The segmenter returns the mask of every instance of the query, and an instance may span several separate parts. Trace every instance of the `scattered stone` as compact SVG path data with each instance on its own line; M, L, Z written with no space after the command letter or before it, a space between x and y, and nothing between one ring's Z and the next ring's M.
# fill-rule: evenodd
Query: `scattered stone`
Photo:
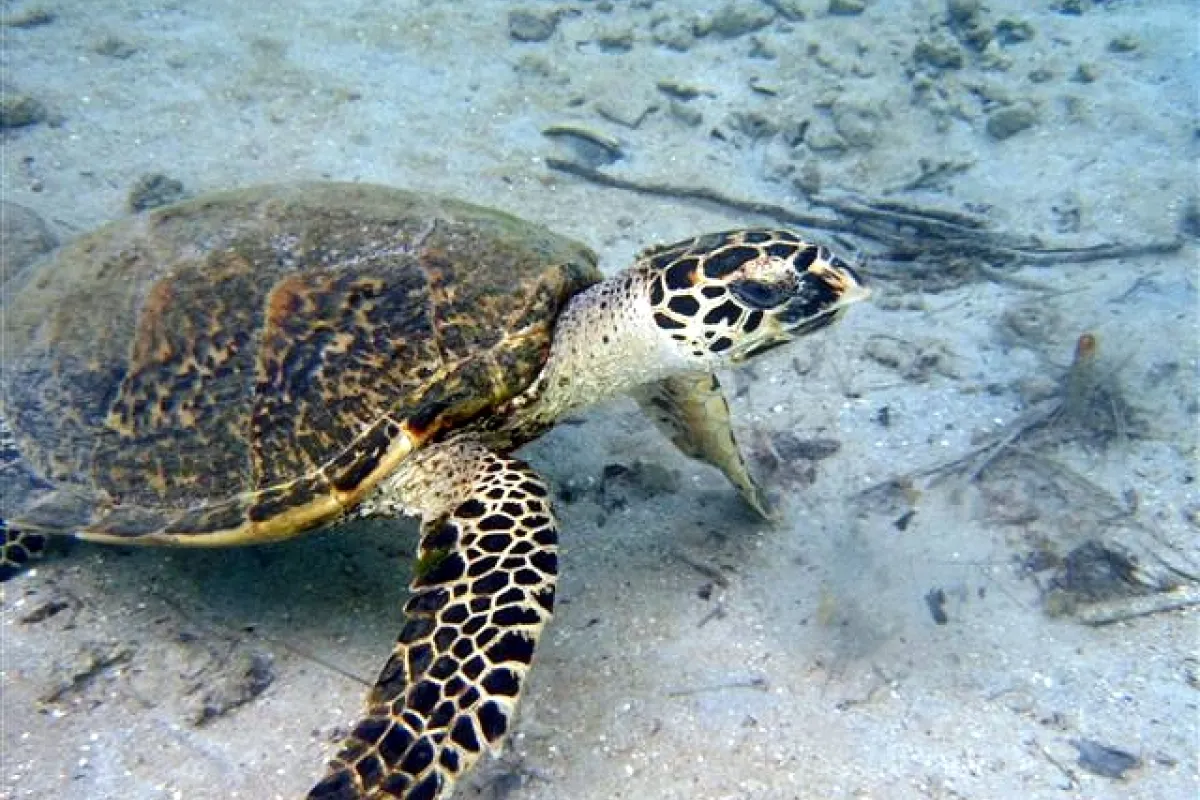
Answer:
M137 52L137 47L120 37L109 35L94 43L92 48L95 53L102 56L123 60L129 58Z
M691 25L672 15L657 18L652 24L652 37L654 42L659 45L675 51L684 52L690 49L695 43L695 36Z
M778 57L775 46L763 36L752 36L750 39L751 45L747 55L749 58L762 60L774 60Z
M699 37L713 35L725 39L732 39L761 29L774 22L775 10L751 0L736 0L725 5L710 15L697 19L693 26L693 33Z
M1054 77L1053 71L1048 68L1040 67L1033 70L1029 73L1029 80L1033 83L1038 84L1050 82Z
M1069 594L1076 602L1094 602L1146 594L1148 589L1137 577L1139 567L1136 558L1111 546L1103 544L1095 540L1089 540L1068 553L1059 569L1050 582L1053 592Z
M939 625L944 625L948 623L949 619L945 611L946 595L944 590L940 588L934 588L925 594L924 598L927 606L935 623Z
M818 152L839 152L848 149L848 144L836 130L831 119L824 116L817 116L804 129L803 142L810 150Z
M160 173L149 173L138 178L130 189L127 202L129 210L135 213L162 206L178 201L184 197L184 188L182 182Z
M510 39L521 42L540 42L548 40L554 33L558 24L559 16L557 12L542 12L525 9L518 9L509 12L508 19L508 28Z
M19 28L31 28L49 24L55 21L56 15L52 12L43 8L34 7L4 18L0 21L1 26Z
M61 599L54 598L40 604L30 611L19 618L20 624L34 624L42 622L50 618L71 607L70 603Z
M697 97L702 93L701 89L689 84L685 84L674 80L661 80L656 83L657 89L672 98L685 101L693 99Z
M1111 52L1116 53L1129 53L1137 51L1140 47L1140 42L1138 38L1131 34L1124 34L1112 39L1106 48Z
M1033 126L1037 120L1037 115L1033 107L1024 103L999 108L987 118L986 127L987 133L994 139L1003 140L1011 137Z
M779 132L780 124L775 116L753 111L737 111L730 114L727 118L727 124L730 129L753 141L759 141L769 139Z
M0 201L0 287L57 245L57 240L44 221L37 213L21 205L6 201Z
M25 93L15 91L8 87L0 87L0 129L24 127L40 123L47 119L47 109L40 101Z
M699 125L703 122L703 115L698 109L677 100L673 99L669 101L668 111L671 117L689 127L695 127Z
M861 14L866 8L866 0L830 0L828 8L828 13L832 15L850 16Z
M1180 219L1179 228L1182 233L1193 238L1200 239L1200 201L1195 197L1191 197L1186 202Z
M982 10L982 0L948 0L946 4L948 16L951 24L961 26L968 25L976 19Z
M919 41L913 51L914 62L919 66L924 65L939 69L961 69L965 63L965 58L961 48L951 37L942 32L938 31Z
M764 0L765 3L775 9L778 14L787 21L802 21L806 19L809 12L808 5L808 0Z
M997 23L995 29L995 35L1001 44L1006 46L1025 42L1032 40L1035 35L1035 28L1026 21L1008 18L1004 18Z
M841 444L839 440L831 438L819 438L805 439L790 431L775 431L770 434L770 439L773 451L781 460L788 461L802 460L817 461L831 457L841 450Z
M275 680L272 658L269 654L255 651L251 653L239 652L236 662L228 669L215 676L207 676L205 684L207 688L192 716L193 725L201 726L253 700L262 694Z
M774 97L779 95L780 91L780 87L776 84L764 83L759 76L752 76L748 82L748 86L753 92L767 96Z
M1141 766L1141 759L1129 753L1088 739L1071 739L1070 743L1078 752L1077 764L1083 769L1094 774L1113 779L1123 779L1127 771Z
M832 119L835 130L849 146L864 149L874 146L879 137L880 121L880 114L874 107L847 102L837 102L832 109Z
M542 134L562 143L572 151L575 157L589 166L598 167L613 163L624 157L620 142L617 138L585 127L572 124L556 124L543 129Z
M1058 2L1052 3L1051 8L1061 14L1076 16L1082 16L1086 0L1058 0Z
M629 52L634 46L634 34L631 28L622 29L605 31L597 36L596 41L600 49L605 52Z
M1077 67L1072 79L1074 82L1083 83L1091 83L1098 79L1099 75L1099 70L1094 64L1086 63L1082 63Z
M793 186L803 195L812 196L819 194L822 187L822 179L818 163L814 160L803 163L794 175Z
M649 99L638 92L628 92L624 94L611 96L597 100L594 104L594 109L602 118L631 129L637 129L648 116L658 110L659 106L653 99Z

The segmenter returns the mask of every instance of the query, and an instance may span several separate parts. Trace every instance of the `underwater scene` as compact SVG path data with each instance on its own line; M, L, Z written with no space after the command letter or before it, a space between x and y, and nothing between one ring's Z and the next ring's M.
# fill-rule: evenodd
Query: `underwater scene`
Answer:
M1200 796L1200 297L1200 6L1189 0L717 0L240 0L0 0L0 799L159 800L845 800L1041 798L1180 800Z

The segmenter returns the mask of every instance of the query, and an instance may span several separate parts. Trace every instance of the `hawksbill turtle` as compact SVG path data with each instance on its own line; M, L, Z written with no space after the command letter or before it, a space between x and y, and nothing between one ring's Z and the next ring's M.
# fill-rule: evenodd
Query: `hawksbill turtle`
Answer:
M0 503L0 578L12 577L54 534L123 545L219 546L269 542L361 515L419 517L419 548L402 630L357 722L308 798L443 799L484 751L497 748L508 730L538 638L554 606L558 531L546 482L510 452L543 433L568 411L629 391L682 451L721 470L754 510L770 513L733 437L728 406L714 371L828 326L868 292L846 261L786 230L756 228L709 234L645 252L630 268L604 280L588 248L509 215L450 199L362 184L312 183L262 187L208 195L111 224L63 248L55 257L13 276L4 286L0 386L0 456L5 462Z

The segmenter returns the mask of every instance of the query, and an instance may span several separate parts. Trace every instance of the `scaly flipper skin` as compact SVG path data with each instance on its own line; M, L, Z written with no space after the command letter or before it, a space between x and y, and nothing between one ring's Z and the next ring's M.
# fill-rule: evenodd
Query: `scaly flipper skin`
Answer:
M453 442L434 446L407 469L395 486L408 509L424 512L418 559L405 612L408 618L393 652L370 695L367 712L331 762L326 776L308 795L309 800L434 800L448 796L455 781L487 749L496 750L509 727L540 631L552 615L557 567L557 531L544 482L523 462L495 454L475 442Z
M773 519L775 515L766 494L751 474L733 433L728 404L716 375L697 373L670 377L634 390L632 394L641 407L660 429L684 454L710 464L724 473L750 507L764 519Z

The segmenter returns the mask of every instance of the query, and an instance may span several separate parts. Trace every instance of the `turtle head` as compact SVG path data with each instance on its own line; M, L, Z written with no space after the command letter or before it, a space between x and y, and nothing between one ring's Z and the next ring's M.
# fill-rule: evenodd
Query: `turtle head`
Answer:
M821 245L808 243L786 230L750 229L703 236L646 254L643 265L650 279L649 297L654 324L679 347L688 365L710 369L729 363L737 363L832 324L843 315L848 306L869 296L861 279L846 262Z

